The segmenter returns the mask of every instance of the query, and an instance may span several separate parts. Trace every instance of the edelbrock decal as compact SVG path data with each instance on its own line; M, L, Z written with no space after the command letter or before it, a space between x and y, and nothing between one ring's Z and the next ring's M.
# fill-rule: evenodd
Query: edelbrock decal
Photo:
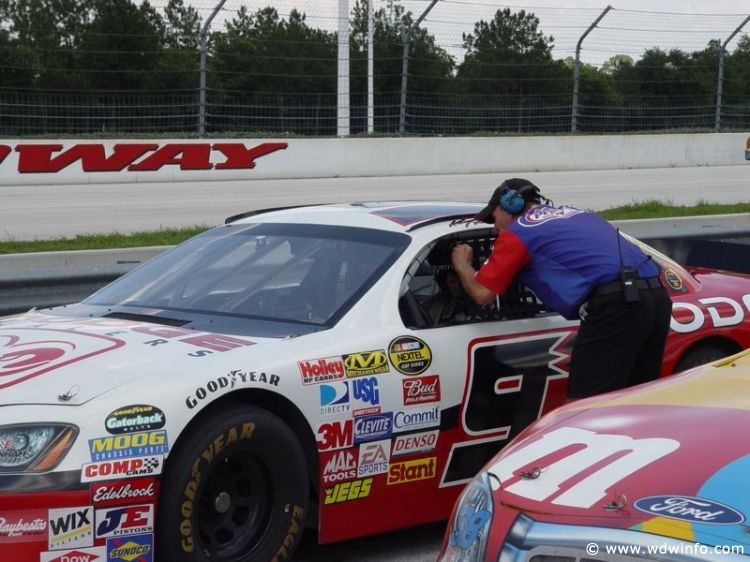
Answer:
M662 495L642 498L636 501L633 506L639 510L652 515L696 523L715 525L737 525L745 521L744 515L732 508L716 501L702 498L687 496L674 496Z

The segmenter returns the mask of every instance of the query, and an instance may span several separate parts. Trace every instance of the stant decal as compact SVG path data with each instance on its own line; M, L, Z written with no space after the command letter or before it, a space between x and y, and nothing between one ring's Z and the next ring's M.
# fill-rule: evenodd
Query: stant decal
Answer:
M120 538L119 537L107 539L107 544L106 548L107 556L107 562L115 562L119 561L130 562L153 562L153 533L148 534L132 535Z
M103 545L98 547L84 548L78 548L70 550L61 550L49 552L42 552L40 555L40 562L107 562L107 551Z
M437 456L427 458L391 464L388 471L387 485L405 483L434 478L436 474L436 470Z
M166 430L133 433L89 439L89 445L91 460L95 462L105 460L162 454L168 453L169 449Z
M345 482L337 484L332 487L324 489L324 504L327 505L346 502L364 498L369 496L372 488L373 478L368 478L364 479L349 482Z
M33 541L47 541L48 513L46 509L31 509L27 510L23 510L4 512L0 512L0 543L30 542Z
M439 375L426 376L404 379L402 380L403 400L403 404L406 406L410 405L437 402L441 401Z
M141 476L151 476L161 474L163 467L164 455L157 455L159 456L140 457L90 463L82 466L81 481L83 483Z
M63 548L90 547L94 545L94 534L93 530L94 516L93 507L89 506L49 510L49 525L48 546L49 550L57 550Z
M654 496L638 499L633 506L644 512L652 515L696 523L712 525L737 525L744 522L745 518L743 514L732 508L723 504L709 499L687 496Z
M403 336L395 339L389 344L389 358L394 367L399 372L406 375L417 375L421 374L427 370L431 364L432 356L430 348L425 342L418 338L411 336Z
M165 425L166 421L164 412L155 406L147 405L131 405L116 410L109 414L105 420L105 427L107 431L112 434L117 434L161 429Z
M156 478L150 477L108 482L104 482L92 484L90 490L92 504L98 507L102 507L135 503L155 502L158 496L159 485Z
M343 356L343 360L347 377L352 378L385 373L389 372L388 362L385 350L381 349L377 350L347 354Z
M299 370L302 377L302 382L306 385L341 380L346 378L344 365L341 357L328 357L323 358L300 361L298 363Z

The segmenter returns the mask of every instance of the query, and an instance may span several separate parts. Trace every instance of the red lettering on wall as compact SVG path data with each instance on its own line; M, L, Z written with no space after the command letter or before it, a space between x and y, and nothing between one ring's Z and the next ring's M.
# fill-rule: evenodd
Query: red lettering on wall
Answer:
M166 165L179 165L181 170L207 170L212 168L210 161L210 156L211 146L208 144L198 143L186 144L168 144L159 149L157 152L138 163L129 166L127 170L134 171L155 171Z
M23 173L56 173L79 159L84 172L120 171L147 152L157 149L159 144L118 144L114 146L113 154L108 157L105 156L104 146L100 144L80 144L74 146L54 157L52 153L62 150L63 145L57 144L41 144L27 145L19 144L15 149L19 154L18 172Z
M217 164L214 169L251 169L255 167L255 159L259 158L279 150L287 149L288 143L264 143L248 149L241 143L218 143L213 145L213 149L221 152L228 158L225 162Z
M12 150L10 146L6 145L0 145L0 162L1 164L4 160Z

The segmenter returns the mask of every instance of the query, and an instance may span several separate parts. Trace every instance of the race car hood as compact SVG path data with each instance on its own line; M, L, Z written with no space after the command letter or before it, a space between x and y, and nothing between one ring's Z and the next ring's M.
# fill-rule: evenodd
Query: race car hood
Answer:
M203 361L211 361L210 357L224 356L258 344L264 340L190 330L149 323L103 318L80 319L33 312L0 320L0 405L37 404L81 404L96 396L143 376L160 376L171 373L188 373L196 369L195 358L204 357Z
M548 521L630 529L714 545L735 543L750 544L750 536L745 532L750 516L750 433L750 353L744 353L719 363L650 384L568 405L518 441L501 452L488 466L496 505L503 504Z

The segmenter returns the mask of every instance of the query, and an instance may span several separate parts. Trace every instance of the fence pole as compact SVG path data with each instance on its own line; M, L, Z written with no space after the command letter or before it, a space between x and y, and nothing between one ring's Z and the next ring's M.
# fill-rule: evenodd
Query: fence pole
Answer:
M721 124L722 91L723 89L723 74L724 56L727 45L741 30L750 19L750 15L748 15L742 22L723 43L720 48L719 55L719 62L717 86L715 123L714 132L720 132Z
M199 111L198 134L202 139L205 136L206 122L206 69L207 47L207 38L211 23L219 11L227 0L219 0L213 11L204 24L201 30L200 39L200 76L199 99Z
M338 18L338 61L337 65L338 69L337 74L337 135L342 138L350 135L350 64L349 41L349 17L348 0L339 0L338 5L339 9Z
M576 51L574 67L574 76L571 123L571 133L577 133L578 102L579 89L580 67L580 52L583 40L596 26L612 8L609 4L581 36L578 41L576 47Z
M406 97L407 87L409 56L411 35L411 31L418 27L421 22L436 4L439 0L432 0L430 4L412 25L403 29L402 30L403 53L402 66L402 76L400 98L399 134L404 136L405 130Z
M373 19L373 0L368 0L368 33L367 37L368 49L368 67L367 90L367 130L368 134L373 134L374 130L374 68Z

